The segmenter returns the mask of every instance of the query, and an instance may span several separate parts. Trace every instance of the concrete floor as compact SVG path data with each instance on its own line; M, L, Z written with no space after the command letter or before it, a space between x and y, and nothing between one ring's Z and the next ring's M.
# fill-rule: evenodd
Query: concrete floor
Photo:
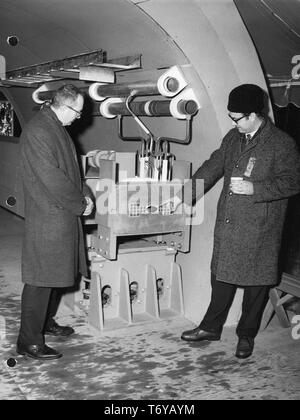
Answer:
M6 328L0 339L0 400L15 400L152 400L160 401L167 400L270 400L274 399L295 400L300 399L300 366L299 359L300 341L292 338L291 329L282 329L275 318L266 330L258 335L253 356L245 360L236 359L234 355L236 343L234 328L225 328L221 342L188 344L180 340L181 331L195 327L191 322L183 318L178 318L141 324L97 334L88 326L85 312L72 313L63 305L59 311L58 322L65 325L72 325L77 333L68 338L57 338L47 339L47 344L63 352L64 357L56 361L42 362L17 356L15 352L15 343L18 332L20 313L20 296L22 288L20 270L21 242L23 227L23 220L0 208L0 315L5 318ZM7 366L6 361L9 357L16 357L17 365L11 368Z

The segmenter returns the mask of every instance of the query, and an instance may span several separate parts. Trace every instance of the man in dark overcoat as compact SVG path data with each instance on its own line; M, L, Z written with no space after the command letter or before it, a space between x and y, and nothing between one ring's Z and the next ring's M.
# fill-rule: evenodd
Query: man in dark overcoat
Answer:
M271 121L263 116L264 100L264 92L259 86L246 84L233 89L229 96L228 109L229 115L235 127L225 136L219 149L212 153L209 159L203 163L193 176L193 180L204 179L204 192L211 188L220 178L224 177L224 185L218 202L214 238L214 246L211 267L211 278L212 292L211 301L203 320L197 328L183 332L181 339L188 341L219 340L237 288L241 286L244 290L241 316L238 323L236 331L239 338L236 353L237 358L247 358L253 353L254 339L258 332L264 309L268 299L269 289L278 282L278 259L288 198L300 191L300 162L297 148L293 139L273 125ZM193 199L199 198L195 186L193 181Z
M25 205L25 231L22 256L22 280L24 284L21 305L21 323L17 346L17 353L37 359L57 359L63 355L45 344L44 335L67 336L75 332L71 327L58 325L53 318L56 312L60 291L73 285L79 272L86 276L86 265L82 226L80 218L82 214L87 215L91 213L93 204L85 187L82 183L74 145L65 127L71 124L76 118L80 118L84 102L83 96L74 85L63 85L55 94L51 106L45 106L34 117L23 130L21 138L21 167L23 182Z

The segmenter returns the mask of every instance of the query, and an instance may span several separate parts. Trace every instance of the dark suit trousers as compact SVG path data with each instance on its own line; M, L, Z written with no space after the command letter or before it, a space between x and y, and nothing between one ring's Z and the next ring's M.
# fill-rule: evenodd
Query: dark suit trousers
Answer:
M51 326L54 322L53 318L56 314L60 298L60 291L58 290L46 287L38 287L25 284L23 289L21 303L21 322L18 340L18 343L25 345L33 345L31 344L43 345L45 341L43 332L46 326Z
M236 332L239 337L244 336L248 336L254 338L258 332L265 307L268 301L270 286L243 286L244 292L242 307L242 313L236 329ZM238 286L216 280L216 276L212 274L211 279L212 292L210 305L200 325L201 329L214 332L221 333L226 320Z

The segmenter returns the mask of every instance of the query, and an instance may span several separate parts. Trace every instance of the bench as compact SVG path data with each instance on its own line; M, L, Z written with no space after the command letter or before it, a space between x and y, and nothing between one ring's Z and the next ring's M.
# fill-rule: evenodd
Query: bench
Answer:
M300 297L300 279L283 272L281 281L279 285L271 289L269 295L269 300L266 306L262 320L261 325L261 329L265 329L270 322L275 311L278 318L279 322L282 327L287 328L291 326L291 324L287 313L284 307L284 303L288 301L292 297Z

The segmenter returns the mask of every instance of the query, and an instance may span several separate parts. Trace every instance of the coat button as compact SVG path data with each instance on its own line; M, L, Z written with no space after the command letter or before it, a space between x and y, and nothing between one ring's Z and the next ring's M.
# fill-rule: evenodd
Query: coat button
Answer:
M230 197L233 193L231 190L229 193Z
M225 223L229 224L227 223L230 223L230 221L231 220L227 219L226 218Z
M235 168L239 168L239 165L237 164L236 163Z

